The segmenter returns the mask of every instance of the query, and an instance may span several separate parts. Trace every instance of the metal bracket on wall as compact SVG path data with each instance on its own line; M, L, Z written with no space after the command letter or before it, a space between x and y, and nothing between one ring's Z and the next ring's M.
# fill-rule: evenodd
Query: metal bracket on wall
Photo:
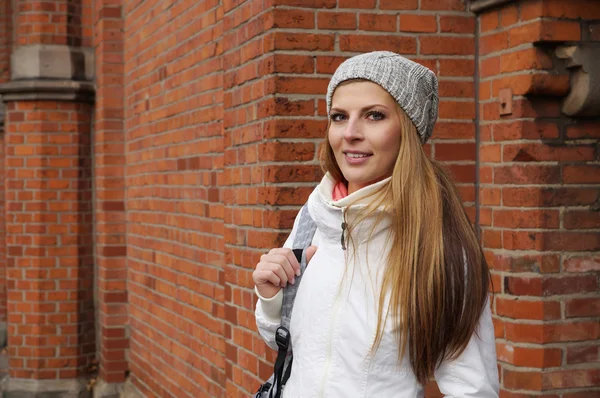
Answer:
M513 99L512 90L509 88L504 88L499 90L498 100L499 102L499 109L500 107L499 113L501 116L508 115L512 114L512 107Z

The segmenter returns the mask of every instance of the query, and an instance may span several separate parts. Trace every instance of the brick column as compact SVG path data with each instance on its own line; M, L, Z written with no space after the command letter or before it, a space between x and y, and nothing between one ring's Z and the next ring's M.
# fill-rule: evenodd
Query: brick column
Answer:
M12 51L10 81L0 86L0 92L6 105L5 150L6 234L8 281L8 334L9 378L4 387L4 397L32 396L80 397L87 392L88 368L95 356L94 315L93 297L94 287L91 139L91 104L93 100L93 52L80 45L89 45L86 2L16 0L14 4L16 12L14 21L16 46Z
M600 167L598 152L600 109L585 119L561 113L562 97L576 89L563 60L556 58L558 48L567 44L590 46L592 22L600 20L600 3L593 1L524 0L520 1L471 1L471 9L479 13L479 48L481 120L480 127L480 174L481 222L486 256L492 265L496 295L494 306L498 354L504 397L521 397L551 392L552 397L594 397L600 394L599 346L600 330L600 256Z
M6 343L6 268L5 223L4 172L4 130L5 108L0 95L0 347L3 347ZM10 58L12 43L12 4L11 0L0 0L0 84L5 83L10 79Z
M128 367L126 359L129 343L126 280L126 224L125 201L125 146L124 123L124 28L121 4L106 0L96 0L95 4L94 17L94 43L98 73L96 80L96 100L94 134L94 175L95 239L96 277L97 343L99 366L99 379L94 390L94 397L117 397L119 388L125 380Z

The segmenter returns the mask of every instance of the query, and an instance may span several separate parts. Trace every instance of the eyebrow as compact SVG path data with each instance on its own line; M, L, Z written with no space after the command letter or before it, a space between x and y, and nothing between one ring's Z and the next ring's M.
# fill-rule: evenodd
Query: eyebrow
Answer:
M384 108L388 109L388 107L382 104L372 104L374 105L369 105L364 107L360 109L360 113L364 113L366 111L379 106ZM331 112L346 112L346 111L340 108L334 107L332 107L330 111Z

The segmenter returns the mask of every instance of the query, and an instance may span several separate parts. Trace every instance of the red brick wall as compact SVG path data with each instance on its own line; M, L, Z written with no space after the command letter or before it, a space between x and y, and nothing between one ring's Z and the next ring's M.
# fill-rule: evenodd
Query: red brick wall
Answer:
M560 98L569 91L569 78L563 66L553 55L555 48L564 42L591 39L587 34L589 23L600 20L600 3L593 1L564 1L545 0L520 2L484 12L481 18L481 150L481 220L486 254L494 268L496 330L504 397L520 397L542 391L553 391L555 397L590 397L599 395L598 342L600 335L600 288L598 281L600 266L600 219L598 211L600 172L598 149L600 126L597 119L584 121L566 117L560 113ZM499 89L512 88L514 101L512 114L500 116Z
M8 349L11 377L35 379L65 379L83 376L95 354L93 298L93 257L90 131L90 106L67 102L61 103L50 101L22 101L7 104L6 150L6 228L9 330Z
M218 1L176 2L166 10L162 1L124 2L126 34L124 38L125 72L126 199L127 223L128 294L131 332L130 349L130 368L134 385L147 397L176 397L223 396L225 383L224 231L222 198L218 187L223 170L223 115L222 52L223 10Z
M124 26L122 6L111 1L96 0L94 12L94 43L97 69L95 116L93 149L95 169L94 176L94 185L95 237L97 334L99 369L100 378L109 383L119 383L125 380L127 370L128 322L126 281L127 277L126 256L125 160L124 97Z
M486 255L494 269L496 327L504 397L522 397L549 391L557 397L576 398L598 393L600 222L598 218L598 119L571 119L560 114L560 99L569 91L569 79L563 65L551 54L564 41L599 40L600 11L595 1L524 0L486 11L480 17L480 148L475 142L475 18L460 0L237 0L165 3L158 0L123 2L104 0L71 2L18 1L17 42L83 45L95 47L97 93L92 134L89 106L66 102L39 101L10 103L6 137L6 235L8 272L11 376L34 378L68 378L83 375L94 354L92 254L96 264L96 328L100 378L111 383L123 382L128 370L134 385L147 397L248 396L270 372L273 355L255 331L251 272L261 254L284 241L296 212L321 176L315 152L326 128L324 95L329 77L343 59L357 53L379 49L397 51L433 69L440 78L440 118L428 151L451 168L472 219L479 210ZM513 88L513 114L499 116L498 91L505 87ZM0 35L0 83L6 81L7 53L7 34ZM476 209L475 171L480 173L480 208ZM440 396L431 385L426 397ZM481 165L475 164L478 149Z
M20 45L39 44L57 44L90 47L92 43L92 0L71 1L67 0L15 0L16 7L15 32L17 36L16 42Z

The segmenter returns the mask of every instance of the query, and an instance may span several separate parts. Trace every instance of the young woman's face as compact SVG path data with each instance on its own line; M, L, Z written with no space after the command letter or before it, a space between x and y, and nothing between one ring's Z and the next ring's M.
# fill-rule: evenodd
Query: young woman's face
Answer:
M396 108L396 102L386 91L377 84L367 81L357 81L340 85L335 90L332 100L328 138L337 163L343 175L347 179L349 193L391 176L400 147L401 133L400 118Z

